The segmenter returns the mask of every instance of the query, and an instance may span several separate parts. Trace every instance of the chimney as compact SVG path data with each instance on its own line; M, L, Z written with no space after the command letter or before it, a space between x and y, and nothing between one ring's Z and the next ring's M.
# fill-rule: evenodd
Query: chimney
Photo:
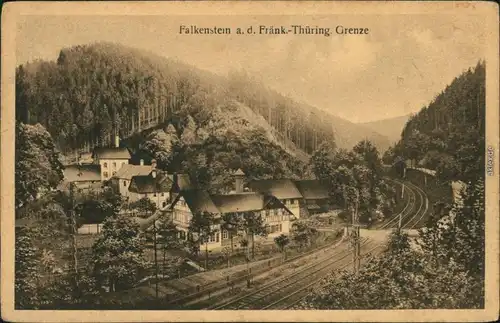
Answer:
M152 168L155 169L157 167L157 163L156 159L152 159L151 164Z
M233 174L235 181L235 193L241 193L244 191L243 186L244 179L245 175L243 171L240 169L239 169Z
M143 166L144 164L144 160L142 159L140 159L140 165Z
M118 148L119 148L120 144L120 140L119 136L115 136L115 147Z

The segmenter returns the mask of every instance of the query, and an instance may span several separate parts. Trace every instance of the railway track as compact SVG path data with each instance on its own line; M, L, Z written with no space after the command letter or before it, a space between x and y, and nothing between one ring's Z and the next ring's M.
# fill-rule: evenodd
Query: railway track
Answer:
M324 277L333 270L343 269L352 264L350 259L351 251L348 247L344 246L340 252L316 260L311 264L290 275L281 278L259 287L258 289L218 306L209 308L210 309L285 309L290 307L301 301L308 293L307 291L313 287ZM402 211L390 220L380 226L379 229L387 229L398 226L400 216L404 228L413 228L425 214L423 199L425 194L422 190L410 183L404 183L407 185L408 199ZM361 250L366 255L384 246L380 243L371 246L369 239L362 239L361 244Z
M405 183L405 185L411 186L410 193L413 197L413 203L407 203L405 207L402 211L402 213L406 213L406 216L403 216L403 219L412 214L414 215L410 219L403 223L402 227L408 229L413 229L426 215L428 208L428 201L424 202L427 198L425 192L417 186L411 183ZM286 295L280 299L276 300L261 309L282 309L280 310L289 309L301 301L311 293L309 292L305 293L303 292L309 289L312 291L312 288L318 284L319 280L317 280L294 292L292 294ZM399 221L399 214L383 225L386 226L392 226L395 222ZM368 251L370 252L382 246L382 244L377 244ZM352 263L348 263L338 269L340 270L344 269ZM417 196L419 197L420 203L416 203ZM414 208L416 212L412 212Z

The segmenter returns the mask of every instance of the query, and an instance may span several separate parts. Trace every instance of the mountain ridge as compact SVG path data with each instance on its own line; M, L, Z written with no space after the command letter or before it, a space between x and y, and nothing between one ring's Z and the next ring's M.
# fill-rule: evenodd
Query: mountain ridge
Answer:
M261 84L256 84L246 75L240 75L224 77L176 60L169 59L150 52L118 44L104 42L63 48L56 61L38 61L19 66L16 71L16 119L31 123L40 122L46 127L62 150L89 149L97 145L111 145L116 134L126 138L136 132L150 128L185 113L191 114L201 125L205 122L210 111L231 99L251 109L256 115L260 115L274 130L275 137L291 150L298 149L310 155L322 141L335 141L340 148L351 148L360 140L368 138L381 148L390 145L384 136L312 106L299 103Z

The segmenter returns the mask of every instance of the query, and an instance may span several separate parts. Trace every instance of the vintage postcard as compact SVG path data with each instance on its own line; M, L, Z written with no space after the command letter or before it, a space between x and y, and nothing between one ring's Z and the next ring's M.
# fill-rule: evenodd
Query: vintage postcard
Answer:
M499 314L499 8L494 2L392 2L324 1L146 2L25 2L4 4L2 12L1 225L2 320L17 322L236 322L311 321L418 322L496 321Z

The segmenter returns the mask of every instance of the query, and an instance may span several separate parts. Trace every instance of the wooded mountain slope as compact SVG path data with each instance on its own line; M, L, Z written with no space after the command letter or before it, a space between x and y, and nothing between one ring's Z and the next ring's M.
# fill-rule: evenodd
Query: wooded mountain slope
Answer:
M398 155L415 160L422 166L436 170L439 178L446 180L454 180L475 181L480 178L484 178L485 130L485 61L478 63L475 68L470 68L454 79L448 87L442 92L426 107L410 119L403 130L401 139L387 155Z
M90 150L93 146L113 144L113 136L117 134L124 138L141 131L178 118L181 109L192 115L198 125L204 125L207 121L207 112L230 101L237 102L250 108L258 118L262 118L271 128L274 136L291 150L299 149L309 154L323 141L333 141L336 133L338 146L351 148L357 141L366 137L376 144L387 145L384 137L312 107L297 103L251 80L246 74L235 73L227 77L221 77L179 62L164 58L148 52L110 43L93 44L62 49L56 61L37 61L18 66L16 73L16 105L17 119L26 123L40 123L45 126L62 152L68 153L77 149Z

